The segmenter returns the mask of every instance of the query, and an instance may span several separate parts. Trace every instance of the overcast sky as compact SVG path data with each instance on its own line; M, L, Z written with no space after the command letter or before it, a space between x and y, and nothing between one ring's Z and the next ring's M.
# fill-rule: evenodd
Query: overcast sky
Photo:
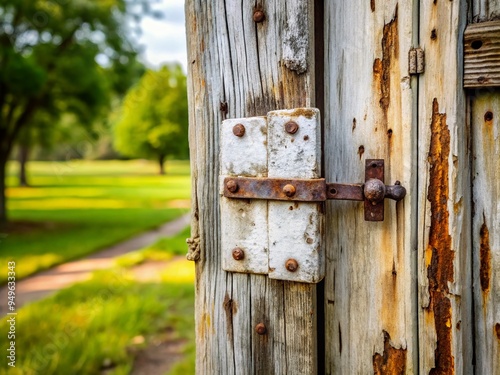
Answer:
M160 19L154 19L150 17L144 17L141 22L142 34L139 40L143 50L141 61L143 61L147 66L156 68L165 62L171 62L176 61L182 64L185 72L187 71L187 60L184 9L184 0L160 0L153 5L153 9L161 11L164 16Z

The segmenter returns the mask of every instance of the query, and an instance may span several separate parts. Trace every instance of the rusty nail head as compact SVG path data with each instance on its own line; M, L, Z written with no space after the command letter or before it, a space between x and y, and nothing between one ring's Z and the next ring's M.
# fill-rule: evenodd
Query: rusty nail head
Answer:
M291 197L295 195L296 191L296 189L293 185L289 184L288 184L283 187L283 192L287 197Z
M255 328L255 332L256 330L257 334L262 335L266 334L267 330L267 329L264 323L258 323Z
M243 137L245 133L245 128L243 124L236 124L233 128L233 134L238 137Z
M299 127L299 126L297 123L293 121L290 121L285 124L285 128L286 132L290 134L294 134L298 131Z
M288 261L287 259L285 266L288 271L292 272L296 272L298 268L298 264L296 260L294 259L289 259Z
M232 193L236 193L238 190L238 184L233 180L229 180L226 184L227 189Z
M245 256L245 254L243 250L241 248L237 247L238 248L233 249L232 254L233 258L238 261L241 260L243 260Z
M253 18L254 22L259 23L263 22L265 19L265 15L263 11L261 10L256 10L253 14Z

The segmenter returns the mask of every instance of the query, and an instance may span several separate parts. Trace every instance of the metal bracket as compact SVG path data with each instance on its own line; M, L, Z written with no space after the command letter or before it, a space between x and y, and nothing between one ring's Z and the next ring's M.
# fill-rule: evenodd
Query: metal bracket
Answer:
M395 185L390 186L384 185L384 159L367 159L365 167L365 184L357 184L326 183L325 179L295 179L273 178L229 177L224 178L224 196L228 198L241 199L254 199L283 201L322 202L328 199L337 200L343 200L364 201L365 215L365 221L384 221L384 198L401 201L406 196L406 190L397 180Z
M424 73L425 67L425 54L423 49L419 47L415 48L410 49L408 57L409 58L409 62L408 67L410 76L411 75L415 75L419 74Z

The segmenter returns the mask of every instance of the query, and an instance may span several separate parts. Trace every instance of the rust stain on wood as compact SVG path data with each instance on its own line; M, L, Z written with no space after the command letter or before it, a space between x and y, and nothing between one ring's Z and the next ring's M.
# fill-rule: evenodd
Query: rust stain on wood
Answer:
M429 282L429 292L430 298L428 311L433 313L437 340L435 352L435 367L430 371L430 375L439 374L454 374L454 358L452 354L452 317L451 302L448 296L449 292L448 283L454 280L454 271L453 267L454 253L451 246L451 237L449 233L449 215L447 203L449 196L449 178L450 132L447 125L445 113L439 113L439 105L437 99L433 99L433 106L431 128L431 138L428 162L430 166L429 175L428 200L431 206L431 219L428 246L426 252L426 258L430 257L430 263L427 269L427 274Z
M398 9L396 5L394 18L389 23L384 25L382 43L382 74L380 84L381 94L380 105L383 110L385 118L387 119L387 112L390 105L390 94L391 74L392 66L398 58L399 54L398 23Z
M407 349L399 348L401 349L394 348L390 343L390 335L384 330L384 350L383 355L377 353L373 355L373 366L375 375L386 375L406 374Z
M317 115L316 111L306 108L298 108L289 114L289 116L293 117L297 117L302 116L308 119L310 119Z
M372 12L375 12L375 0L370 0L370 7Z
M207 331L209 331L211 327L211 319L209 314L205 312L201 314L200 321L198 325L198 336L203 339L205 339Z
M358 152L358 154L361 161L362 158L363 153L364 155L365 149L363 145L362 144L360 147L359 145Z
M500 339L500 323L496 323L494 328L495 330L496 335L499 341Z
M490 290L491 266L491 252L489 238L489 231L485 221L484 214L483 216L483 223L480 229L480 282L482 291L485 298Z

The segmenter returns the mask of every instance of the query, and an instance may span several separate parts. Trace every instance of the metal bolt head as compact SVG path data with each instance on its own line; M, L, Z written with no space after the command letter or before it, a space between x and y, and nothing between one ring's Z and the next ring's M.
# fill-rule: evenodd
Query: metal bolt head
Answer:
M375 179L370 179L365 183L364 190L364 194L365 198L373 204L377 204L379 202L383 201L386 192L386 188L384 183L381 180L373 178Z
M243 137L245 133L245 126L242 124L236 124L233 128L233 134L238 137Z
M299 126L297 123L293 121L290 121L285 124L285 128L286 132L290 134L294 134L298 131L299 127Z
M288 271L292 272L296 272L298 268L298 264L296 260L294 259L288 259L286 262L285 266Z
M238 247L236 248L234 248L232 252L232 255L235 260L239 261L244 259L245 255L244 250Z
M296 189L293 185L289 184L288 184L283 187L283 192L287 197L291 197L295 195L296 191Z
M239 187L236 181L232 180L229 180L226 184L226 186L229 192L234 193L236 193L237 192Z
M253 14L253 18L254 22L259 23L263 22L265 19L265 15L263 11L261 10L256 10Z
M267 333L267 329L264 323L258 323L255 328L256 333L260 335L263 335Z

